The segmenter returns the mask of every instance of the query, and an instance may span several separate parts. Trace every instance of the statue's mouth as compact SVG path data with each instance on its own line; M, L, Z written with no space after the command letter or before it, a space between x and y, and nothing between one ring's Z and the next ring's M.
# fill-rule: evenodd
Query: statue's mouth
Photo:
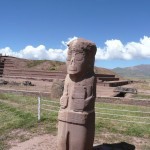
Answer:
M73 66L69 66L69 69L67 70L72 71L77 71L77 67Z

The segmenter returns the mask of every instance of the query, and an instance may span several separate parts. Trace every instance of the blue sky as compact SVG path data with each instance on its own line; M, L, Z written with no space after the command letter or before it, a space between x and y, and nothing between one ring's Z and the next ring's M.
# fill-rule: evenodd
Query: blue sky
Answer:
M150 5L150 0L73 0L4 0L0 0L0 53L13 56L31 59L48 59L65 61L67 47L65 43L77 37L82 37L95 42L98 48L95 65L100 67L109 68L132 66L142 64L150 64L150 21L149 17L150 11L149 7Z

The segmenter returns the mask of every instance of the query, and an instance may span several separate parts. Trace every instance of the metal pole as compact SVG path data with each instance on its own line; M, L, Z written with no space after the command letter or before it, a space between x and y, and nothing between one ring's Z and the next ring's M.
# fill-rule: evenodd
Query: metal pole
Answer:
M41 101L39 96L38 99L38 121L40 121L40 116L41 118L40 113L41 107L40 109L41 106L40 105Z

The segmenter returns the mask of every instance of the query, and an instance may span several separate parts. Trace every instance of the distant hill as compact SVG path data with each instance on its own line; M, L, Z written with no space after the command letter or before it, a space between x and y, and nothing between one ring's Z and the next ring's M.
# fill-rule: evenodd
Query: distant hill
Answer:
M8 56L4 56L2 57L13 62L14 67L15 65L14 69L18 69L22 68L20 69L30 70L34 70L51 71L61 71L66 72L66 63L64 62L48 60L31 60L19 58ZM102 74L111 74L116 76L117 77L119 76L114 72L111 70L105 68L95 67L94 69L95 73Z
M26 60L26 63L24 64L24 68L32 69L36 70L51 71L61 71L66 72L66 64L67 63L58 61L46 60ZM119 77L116 73L111 70L104 68L99 67L95 67L94 69L95 73L100 74L112 74L116 76L117 77ZM21 59L20 60L21 62Z
M143 79L141 78L146 79L148 79L146 78L150 79L150 65L149 64L145 65L141 65L130 67L122 68L118 68L120 67L112 69L112 71L116 72L117 74L123 77L130 78L136 78Z

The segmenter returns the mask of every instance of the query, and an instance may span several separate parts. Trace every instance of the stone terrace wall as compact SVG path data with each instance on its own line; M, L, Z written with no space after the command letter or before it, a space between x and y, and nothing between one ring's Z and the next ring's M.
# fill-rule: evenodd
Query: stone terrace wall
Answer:
M0 77L2 77L4 68L4 63L2 59L2 56L0 54Z
M32 79L30 78L35 79L53 79L55 78L64 79L66 75L65 73L56 71L50 72L49 71L37 70L26 69L22 67L23 68L18 67L18 63L21 63L21 61L19 61L19 58L3 56L2 58L4 62L4 68L2 77L3 75L3 77L16 78L24 78L29 79L27 78Z
M55 71L50 72L48 71L37 70L25 69L24 67L20 67L23 62L18 58L7 56L0 56L1 63L0 64L0 77L15 78L36 79L44 80L55 79L65 79L66 74L65 72ZM109 86L114 87L129 84L129 81L120 81L119 78L115 77L115 75L111 74L96 74L97 80L97 84L104 86ZM28 60L23 60L26 61ZM19 62L19 66L18 64Z
M132 83L132 81L126 80L122 80L118 81L114 81L102 82L98 82L98 84L102 86L113 87L121 86L126 85Z
M150 100L148 99L141 99L127 98L113 97L97 97L96 100L96 102L108 103L119 104L133 105L144 106L150 107Z
M18 78L21 77L28 78L47 79L53 79L57 78L60 79L64 79L66 75L65 73L61 72L53 72L39 71L35 70L19 69L4 69L4 71L3 76L6 77L14 78L14 77Z

